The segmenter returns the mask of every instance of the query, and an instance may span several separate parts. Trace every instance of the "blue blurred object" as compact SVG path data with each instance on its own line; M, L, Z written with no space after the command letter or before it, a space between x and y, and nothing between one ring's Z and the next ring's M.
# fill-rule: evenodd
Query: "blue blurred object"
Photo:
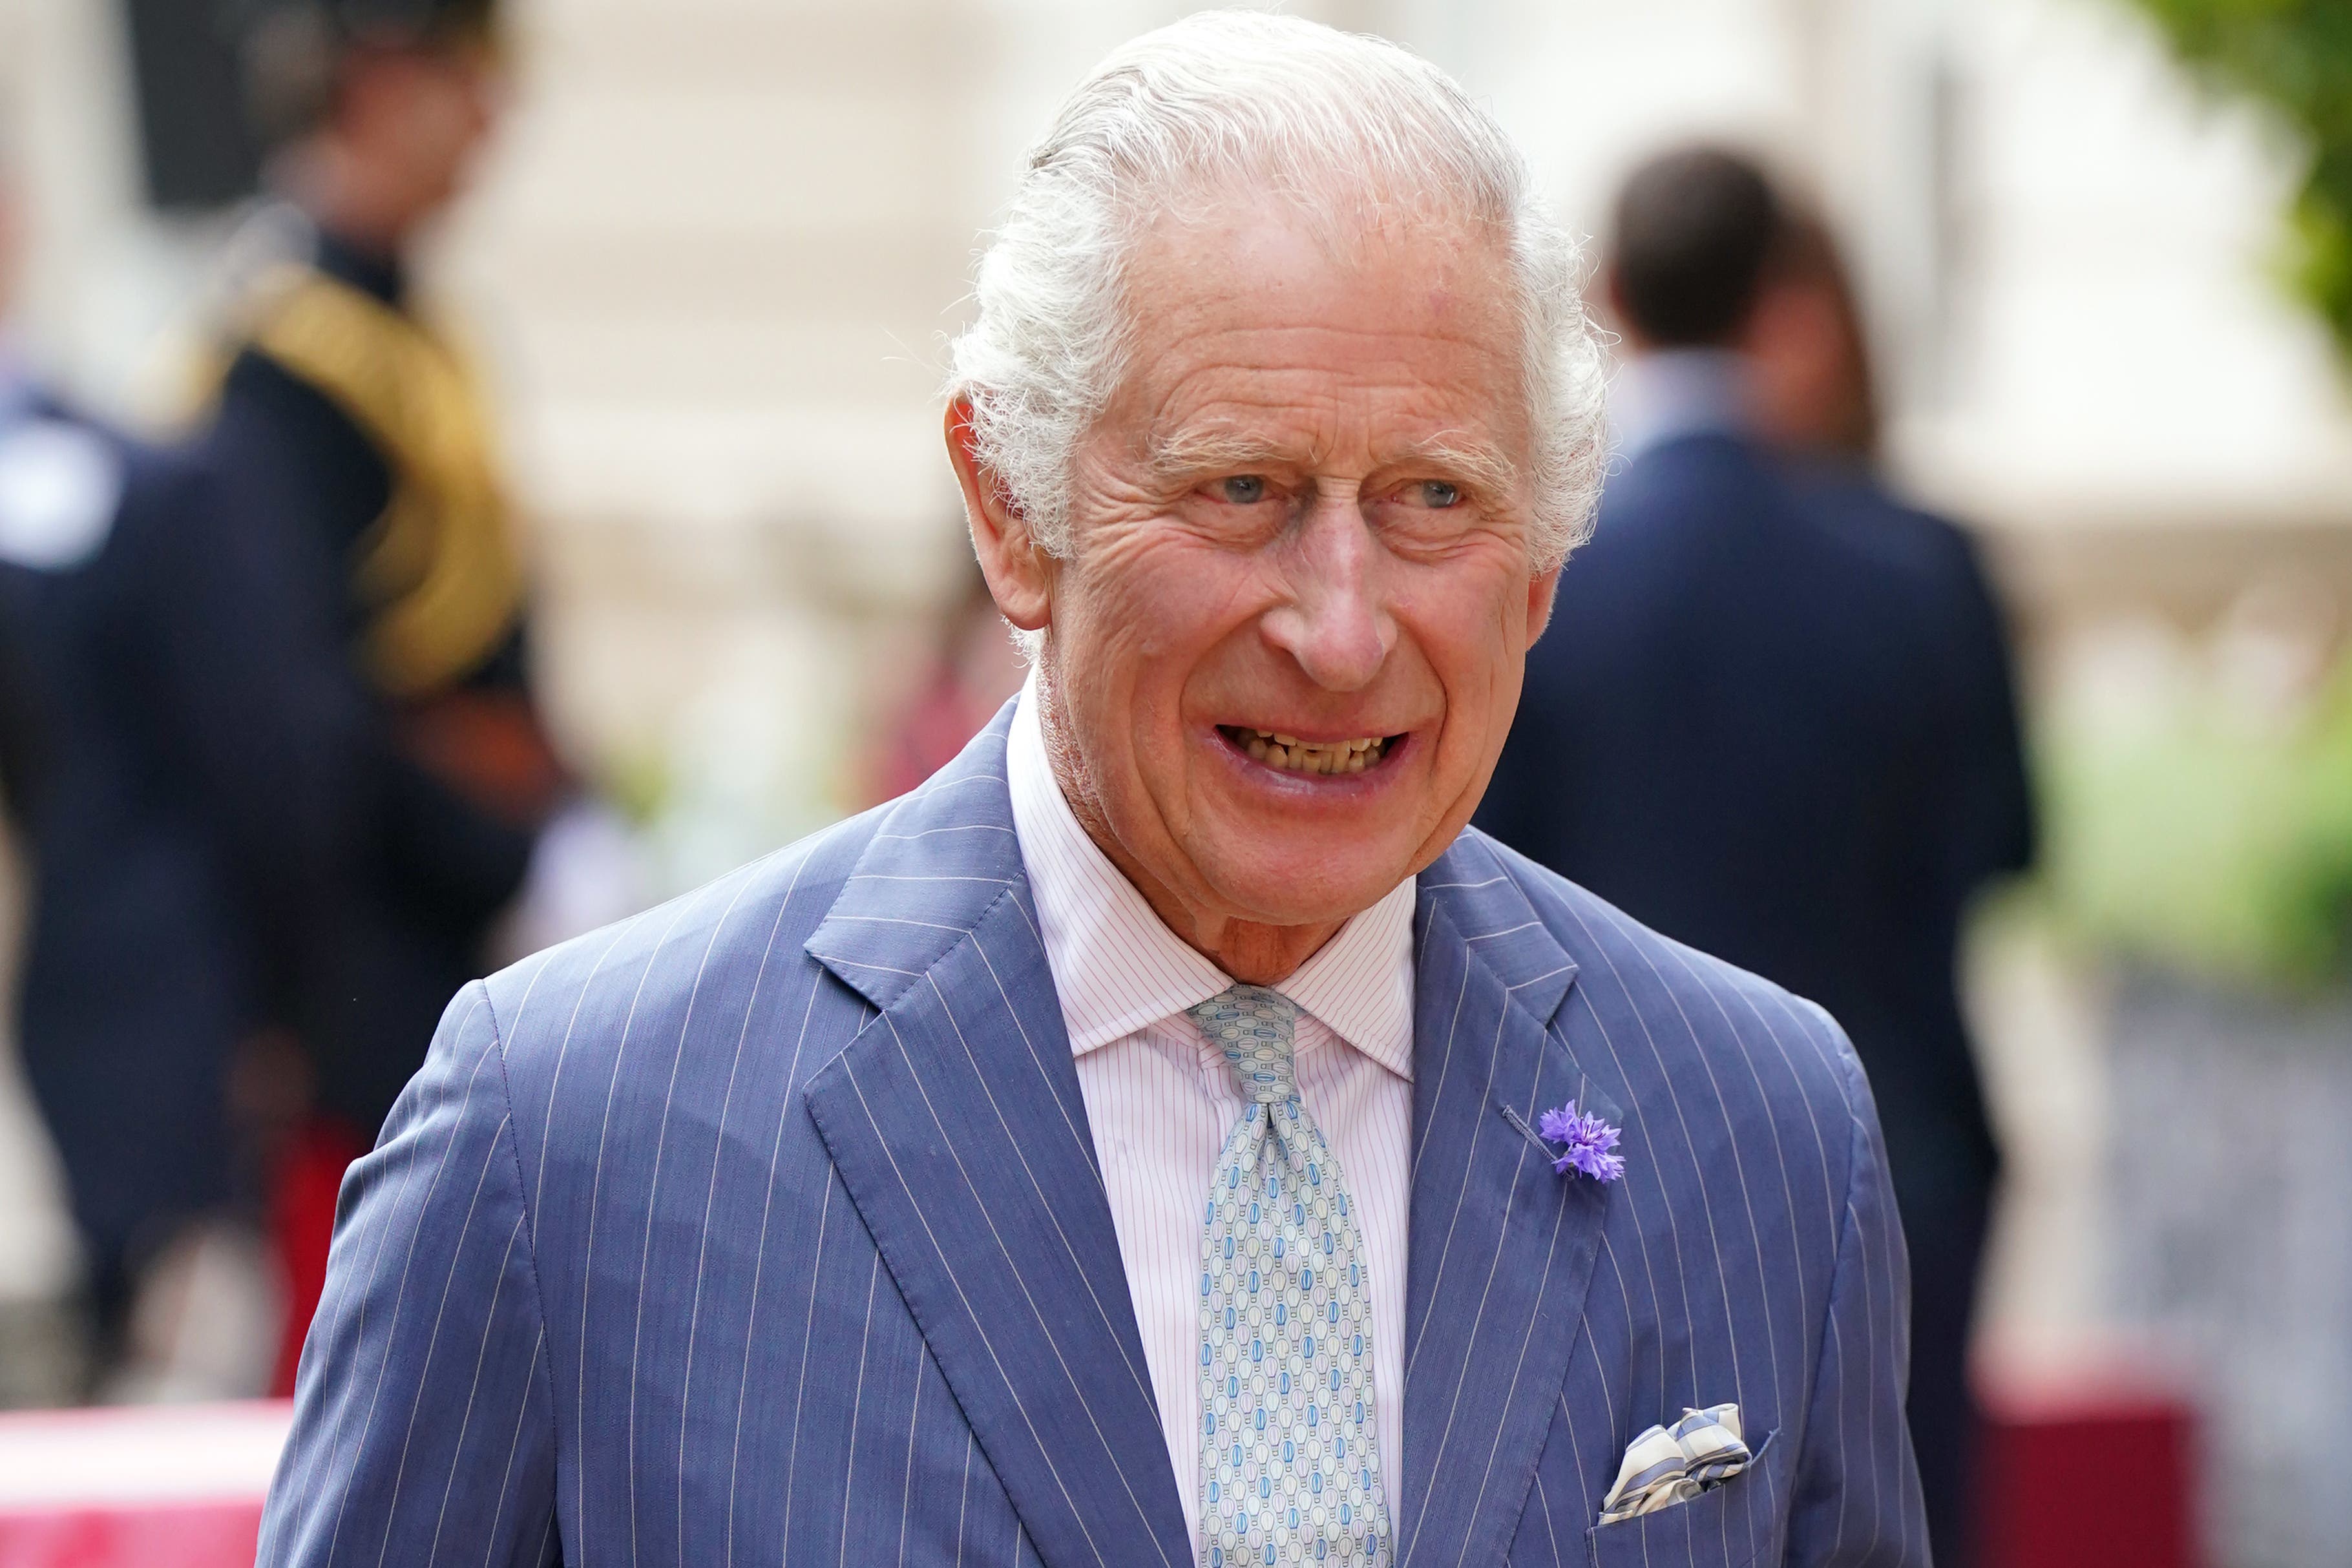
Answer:
M230 1187L225 1076L231 1050L257 1019L255 976L229 853L200 780L212 775L190 752L206 667L185 659L192 618L205 613L200 530L183 526L204 510L196 471L78 416L22 382L0 398L0 768L35 883L16 1020L27 1076L63 1163L102 1342L119 1332L142 1256L166 1240L176 1224L224 1202Z

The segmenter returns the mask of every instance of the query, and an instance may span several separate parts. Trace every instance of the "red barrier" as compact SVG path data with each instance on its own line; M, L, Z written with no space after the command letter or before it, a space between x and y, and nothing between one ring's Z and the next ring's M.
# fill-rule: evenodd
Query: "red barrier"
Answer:
M2125 1374L2054 1382L1979 1378L1984 1429L1979 1457L1978 1568L2198 1568L2203 1560L2198 1537L2196 1429L2193 1408L2178 1392Z
M0 1511L0 1568L250 1568L256 1555L262 1503L257 1499L226 1503L109 1509L85 1508L55 1511Z
M299 1354L322 1293L340 1187L349 1165L368 1152L359 1136L340 1121L320 1116L299 1130L280 1157L270 1194L271 1228L286 1288L286 1316L270 1389L273 1397L289 1398L293 1392Z
M0 1568L248 1568L254 1560L264 1497L292 1414L282 1402L205 1406L129 1407L0 1415Z

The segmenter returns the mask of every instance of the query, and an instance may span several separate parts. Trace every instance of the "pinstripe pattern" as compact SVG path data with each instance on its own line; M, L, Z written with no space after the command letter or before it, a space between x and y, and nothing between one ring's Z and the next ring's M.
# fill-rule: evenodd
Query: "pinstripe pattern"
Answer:
M450 1007L426 1065L346 1185L335 1249L259 1551L264 1564L1181 1563L1188 1540L1077 1078L1009 816L1003 719L926 789L630 922L470 987ZM1901 1412L1906 1272L1866 1087L1840 1033L1818 1009L1662 939L1472 832L1419 879L1400 1559L1408 1563L1889 1564L1926 1560ZM1738 1400L1757 1459L1744 1476L1689 1504L1596 1532L1591 1527L1627 1440L1683 1406ZM1573 1095L1625 1128L1626 1180L1566 1183L1516 1124Z

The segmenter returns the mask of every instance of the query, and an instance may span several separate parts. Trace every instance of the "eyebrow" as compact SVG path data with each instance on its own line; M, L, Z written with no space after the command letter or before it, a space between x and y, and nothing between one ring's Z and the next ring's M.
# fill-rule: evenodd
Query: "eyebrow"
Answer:
M1395 466L1433 469L1444 476L1467 479L1474 490L1497 500L1508 497L1519 479L1521 469L1503 451L1489 443L1444 433L1410 444L1392 461Z
M1266 438L1222 429L1153 435L1148 444L1144 458L1150 472L1162 481L1176 482L1213 474L1299 465L1303 460L1301 451ZM1311 454L1304 461L1311 463Z
M1240 432L1211 430L1155 436L1148 444L1144 460L1155 477L1171 484L1208 475L1313 465L1313 455L1275 440ZM1411 443L1381 465L1385 468L1428 469L1444 476L1467 481L1475 490L1499 498L1509 494L1518 478L1520 468L1493 444L1448 433Z

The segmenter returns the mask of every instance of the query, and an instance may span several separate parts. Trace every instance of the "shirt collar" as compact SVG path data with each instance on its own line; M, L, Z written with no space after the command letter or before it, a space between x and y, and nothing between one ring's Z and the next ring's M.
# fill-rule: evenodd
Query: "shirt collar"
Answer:
M1610 389L1609 413L1620 456L1629 462L1670 441L1699 434L1746 434L1749 422L1747 411L1748 375L1740 355L1728 350L1677 349L1643 354L1622 364Z
M1415 880L1408 877L1371 907L1358 914L1276 988L1341 1038L1402 1080L1412 1080L1412 1017L1414 981L1412 921L1417 897Z
M1021 694L1007 741L1007 779L1015 830L1037 909L1041 934L1075 1054L1081 1056L1213 997L1234 983L1219 967L1175 936L1085 831L1054 777L1036 714L1037 685L1034 673ZM1355 917L1276 988L1349 1044L1404 1080L1412 1079L1412 948L1411 929L1417 887L1410 877Z

